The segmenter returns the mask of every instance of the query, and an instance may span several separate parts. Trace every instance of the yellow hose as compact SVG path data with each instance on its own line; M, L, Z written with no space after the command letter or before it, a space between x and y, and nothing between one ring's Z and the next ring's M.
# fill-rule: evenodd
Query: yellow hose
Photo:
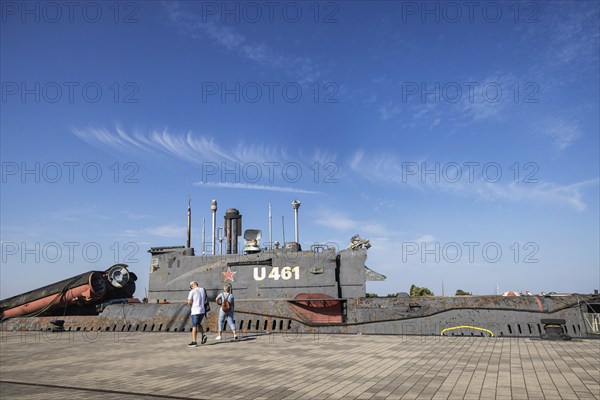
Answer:
M445 331L460 329L464 329L464 328L477 330L486 332L490 334L492 338L494 336L493 332L487 329L473 326L456 326L458 327L445 328L445 329L441 331L440 335L443 335Z

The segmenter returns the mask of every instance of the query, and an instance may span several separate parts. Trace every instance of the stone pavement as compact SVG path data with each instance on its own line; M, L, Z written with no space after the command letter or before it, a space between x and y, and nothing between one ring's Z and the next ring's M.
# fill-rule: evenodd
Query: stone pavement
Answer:
M0 332L0 398L21 399L140 399L144 398L259 399L600 399L600 340L557 342L512 338L384 336L360 335L246 335L239 341L216 342L211 334L207 344L194 348L186 347L191 335L182 333L51 332Z

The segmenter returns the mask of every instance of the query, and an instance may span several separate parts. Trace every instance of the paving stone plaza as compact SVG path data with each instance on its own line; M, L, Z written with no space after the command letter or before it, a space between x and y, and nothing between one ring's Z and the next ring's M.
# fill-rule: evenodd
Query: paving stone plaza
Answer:
M0 332L0 399L15 399L140 399L144 398L245 399L600 399L600 340L545 341L520 338L441 337L353 335L243 335L239 341L228 340L217 342L211 334L207 343L196 348L188 348L189 333L147 333L81 332Z

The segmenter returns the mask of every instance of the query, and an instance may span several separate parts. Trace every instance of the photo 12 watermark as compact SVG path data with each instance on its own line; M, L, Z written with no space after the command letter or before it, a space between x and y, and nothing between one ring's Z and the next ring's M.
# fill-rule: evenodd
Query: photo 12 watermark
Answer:
M494 161L481 162L477 161L465 161L463 162L402 162L400 165L399 177L402 184L410 184L419 183L423 184L444 182L453 184L460 183L465 183L472 184L480 182L491 183L506 182L530 184L538 184L540 180L536 177L540 169L538 164L532 161L520 162L515 162L507 166Z
M77 81L54 81L48 82L2 81L0 98L2 103L47 103L51 104L60 103L90 103L94 104L102 101L123 104L132 104L139 103L140 87L135 81L102 83L94 81L81 82Z
M534 81L522 82L472 81L431 82L417 81L405 81L401 83L401 103L413 102L426 103L463 103L472 104L476 103L493 104L498 103L503 100L507 100L516 103L537 103L540 101L538 97L540 90L539 85Z
M121 343L137 343L140 339L136 336L141 333L139 330L128 331L123 329L121 325L113 324L109 326L99 327L100 326L84 327L79 326L71 327L65 327L65 330L58 330L54 329L48 324L35 323L27 325L27 330L0 330L0 342L5 343L46 343L50 344L71 343L96 343L100 342Z
M308 84L304 84L292 81L282 82L273 81L259 82L244 82L204 81L201 86L201 99L202 103L218 102L223 103L292 103L307 102L331 104L339 103L339 85L335 82L315 82Z
M136 24L140 22L140 7L138 2L128 1L1 1L0 5L1 19L2 23L43 23L48 24L67 23L74 24L78 23L95 24L106 21L116 24Z
M249 162L245 163L237 162L204 162L200 164L200 174L202 183L220 182L221 183L267 183L271 184L282 181L288 183L298 183L304 179L317 183L332 184L339 183L338 175L339 171L339 167L337 163L333 162L316 162L305 165L301 163L292 161L283 163L276 161L265 161L261 162Z
M125 243L115 242L108 244L101 244L97 242L87 242L71 241L55 242L57 241L45 242L3 241L1 243L1 259L3 264L14 263L46 263L51 264L64 262L69 263L73 263L82 261L86 263L94 264L107 261L105 257L109 257L115 264L120 263L133 264L138 262L139 245L135 242L130 241Z
M402 242L400 247L402 263L416 262L419 263L448 263L452 264L459 263L480 264L484 263L491 264L506 263L525 264L538 263L539 259L537 258L540 248L536 242L532 241L522 243L518 242L513 242L507 245L503 245L495 241L484 242L474 241L452 242L441 242L437 241L429 242L407 241L409 242Z
M217 22L224 24L241 23L249 24L260 23L286 23L295 24L306 21L316 24L335 24L339 22L340 3L331 1L216 1L199 1L201 12L200 19L202 23Z
M539 22L540 7L539 3L531 1L509 1L503 2L491 1L399 1L400 11L399 22L404 23L420 23L424 24L433 23L439 24L444 23L448 24L463 23L490 23L494 24L506 21L514 23L533 24Z
M117 184L136 184L140 182L138 175L139 171L139 165L134 162L115 162L111 164L103 164L96 162L62 161L38 162L26 162L6 161L1 163L1 182L4 184L9 183L34 184L45 183L51 184L62 183L85 183L92 184L102 182L111 182Z

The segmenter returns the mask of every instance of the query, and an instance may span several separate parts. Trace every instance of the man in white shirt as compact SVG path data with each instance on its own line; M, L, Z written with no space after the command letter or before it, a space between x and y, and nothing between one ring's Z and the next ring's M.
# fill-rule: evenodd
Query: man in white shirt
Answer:
M199 328L201 334L201 342L202 344L206 343L207 339L201 324L206 312L205 308L206 296L206 292L204 288L200 288L196 281L192 281L190 284L190 291L188 295L188 305L191 306L192 330L192 342L187 347L197 347L197 333Z

